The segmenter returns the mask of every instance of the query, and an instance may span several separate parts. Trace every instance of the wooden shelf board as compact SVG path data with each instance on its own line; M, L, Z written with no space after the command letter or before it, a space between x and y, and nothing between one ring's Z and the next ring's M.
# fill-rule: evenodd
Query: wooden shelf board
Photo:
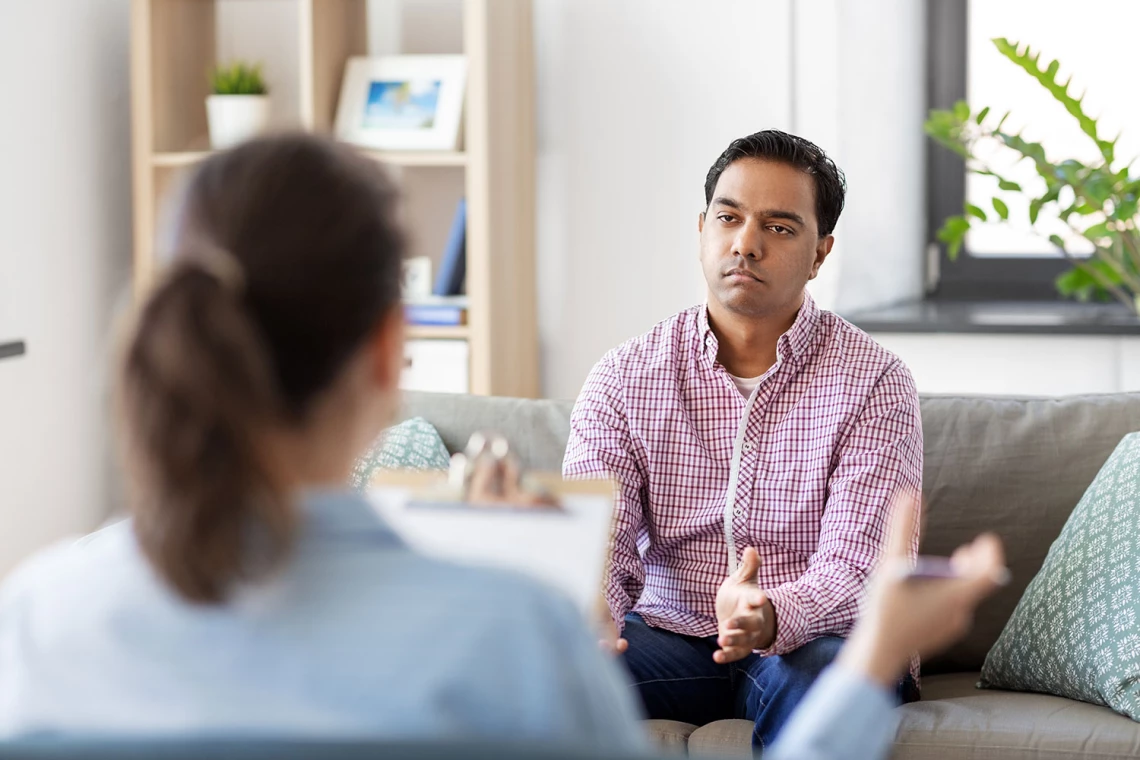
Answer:
M420 326L408 325L406 335L407 339L440 339L467 340L470 336L469 326Z
M413 167L462 167L467 165L467 155L463 152L449 151L383 151L369 150L365 153L376 160L395 165Z
M409 167L464 167L467 163L467 155L463 152L395 151L382 151L366 150L365 154L378 161L394 165ZM180 167L191 166L209 157L213 151L185 151L183 152L166 152L152 154L152 164L156 167Z
M180 167L191 166L209 157L213 153L210 151L185 151L183 152L172 152L156 153L152 155L152 165L156 167Z

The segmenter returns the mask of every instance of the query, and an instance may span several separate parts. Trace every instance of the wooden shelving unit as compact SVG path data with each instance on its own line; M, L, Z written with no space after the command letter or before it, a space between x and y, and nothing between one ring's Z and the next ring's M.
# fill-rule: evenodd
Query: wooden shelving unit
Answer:
M453 328L409 327L411 340L466 340L470 352L469 391L477 394L533 397L539 393L534 254L534 127L531 0L462 0L463 52L469 61L462 150L453 152L365 152L373 158L398 168L410 189L420 187L409 172L462 172L462 193L467 199L467 265L468 325ZM157 248L158 221L165 194L180 176L210 155L206 118L207 72L219 57L219 0L132 0L132 85L134 191L134 280L137 294L150 286L165 252ZM330 135L345 65L350 56L367 55L367 16L366 0L275 0L296 10L296 112L288 115L288 125ZM433 223L448 226L453 209L441 202Z

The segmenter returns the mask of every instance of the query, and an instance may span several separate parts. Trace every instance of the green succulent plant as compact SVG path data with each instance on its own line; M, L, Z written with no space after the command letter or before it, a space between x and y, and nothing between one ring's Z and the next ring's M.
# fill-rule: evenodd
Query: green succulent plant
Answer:
M210 73L210 83L212 93L218 95L263 95L268 93L263 76L261 64L250 64L238 61L227 65L219 65L213 68Z
M948 110L931 110L924 130L936 141L964 158L968 172L994 177L1001 191L1020 193L1029 199L1028 213L1030 225L1061 250L1073 267L1056 280L1058 291L1081 300L1115 298L1140 315L1140 234L1136 225L1140 198L1140 176L1131 175L1132 161L1121 162L1116 155L1117 138L1109 140L1101 135L1097 120L1083 110L1082 99L1069 93L1069 82L1058 82L1059 61L1054 60L1043 66L1040 53L1003 37L992 40L998 51L1047 90L1076 121L1082 132L1096 144L1098 158L1087 163L1073 159L1050 160L1043 145L1003 128L1009 113L995 120L988 105L975 111L962 100ZM967 202L961 215L948 217L937 234L955 260L972 224L992 219L1009 220L1009 207L1000 197L992 197L989 210ZM1044 191L1024 189L978 156L996 142L1020 154L1020 161L1030 161L1044 183ZM1049 209L1074 233L1088 240L1096 249L1089 258L1079 257L1066 250L1065 242L1058 234L1046 234L1037 221L1042 210Z

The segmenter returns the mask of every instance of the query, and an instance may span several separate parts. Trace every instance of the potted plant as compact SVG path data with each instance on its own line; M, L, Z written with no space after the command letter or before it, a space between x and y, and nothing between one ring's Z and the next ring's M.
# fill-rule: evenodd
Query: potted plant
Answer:
M1140 177L1130 173L1134 161L1120 161L1116 155L1117 139L1107 140L1100 133L1097 121L1082 110L1082 99L1071 94L1067 83L1056 80L1060 64L1055 60L1043 66L1039 52L1003 38L992 40L999 52L1044 87L1077 123L1083 133L1096 144L1097 159L1085 163L1071 158L1049 158L1043 145L1002 128L1009 114L993 120L989 106L975 110L961 100L949 110L932 110L925 125L927 134L965 159L967 171L993 177L1002 191L1021 194L1028 199L1028 218L1033 229L1047 237L1073 265L1055 283L1062 294L1083 300L1115 298L1140 315L1140 231L1138 227L1138 205L1140 201ZM991 210L966 202L963 214L947 219L937 235L947 245L950 258L955 259L972 224L992 217L1007 221L1010 208L999 196L990 199ZM979 157L992 154L993 145L1003 145L1015 151L1022 161L1030 161L1041 181L1036 188L1025 187L1003 175L990 161ZM1075 256L1059 234L1048 234L1038 219L1043 208L1054 214L1072 233L1091 243L1094 251L1088 258Z
M224 149L257 135L265 130L269 120L269 99L260 64L248 64L241 61L230 64L217 66L210 73L211 94L207 98L207 112L211 144L214 149Z

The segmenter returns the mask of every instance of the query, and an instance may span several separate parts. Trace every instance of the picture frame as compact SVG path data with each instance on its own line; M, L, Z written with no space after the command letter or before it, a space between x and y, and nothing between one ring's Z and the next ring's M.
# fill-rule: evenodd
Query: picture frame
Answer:
M463 117L467 72L466 57L461 55L403 55L375 57L357 57L350 59L346 67L336 118L335 131L338 139L363 147L380 150L454 151L460 149L460 133Z
M423 299L431 296L433 284L432 277L432 258L425 256L420 256L405 259L403 263L403 297L407 300Z

